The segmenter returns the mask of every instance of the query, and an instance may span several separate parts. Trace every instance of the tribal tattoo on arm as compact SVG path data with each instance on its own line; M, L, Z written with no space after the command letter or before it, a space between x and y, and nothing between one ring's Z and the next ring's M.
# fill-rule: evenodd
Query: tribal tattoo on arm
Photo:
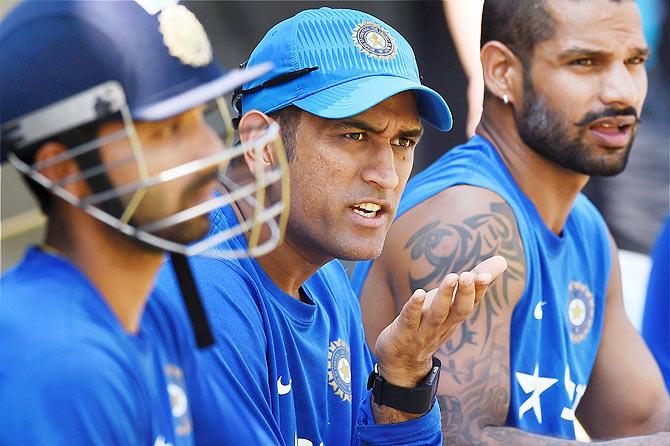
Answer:
M526 266L523 246L513 212L505 202L493 200L488 205L490 211L469 216L458 223L436 220L422 227L412 235L404 246L409 252L411 260L408 276L411 291L417 288L429 289L435 287L446 273L472 269L476 264L493 255L503 255L508 261L508 269L489 289L481 304L463 324L460 332L442 346L437 353L442 362L442 384L446 382L446 393L442 387L437 399L442 412L443 445L470 445L567 446L581 444L576 441L537 435L516 428L504 426L510 401L510 323L513 310L525 287ZM670 445L670 432L661 432L651 436L624 438L598 444L617 446L635 445Z
M442 362L443 380L449 380L447 393L437 396L441 408L444 445L470 445L483 444L482 429L487 426L499 426L505 423L509 401L509 326L513 308L523 289L525 278L525 258L522 244L513 211L501 200L489 202L489 212L469 216L458 223L436 220L422 227L411 236L404 247L410 253L411 265L408 274L410 292L418 288L429 289L436 286L448 272L459 272L471 269L483 260L494 255L502 255L508 260L508 270L489 289L481 304L462 325L460 330L438 350L438 355Z

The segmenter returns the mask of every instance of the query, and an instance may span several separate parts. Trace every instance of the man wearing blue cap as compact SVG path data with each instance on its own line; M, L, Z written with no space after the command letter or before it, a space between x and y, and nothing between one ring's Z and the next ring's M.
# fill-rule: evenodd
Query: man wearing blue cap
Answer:
M360 295L368 338L372 343L405 302L407 290L435 285L444 271L467 269L493 254L505 255L510 266L455 337L439 349L445 383L437 395L443 410L443 429L448 445L575 445L577 418L592 439L635 436L606 443L615 445L669 445L670 431L670 402L657 366L624 311L617 249L600 213L580 192L591 176L609 176L622 172L633 143L647 89L645 61L649 53L636 4L632 1L606 0L488 0L483 5L481 58L486 89L482 120L473 139L451 150L409 182L380 258L358 265L351 280Z
M190 261L212 323L217 344L199 358L214 387L233 393L245 404L238 411L250 413L263 430L274 437L276 443L288 445L381 444L441 444L439 411L433 400L438 384L439 362L431 358L437 346L453 332L493 280L507 265L499 256L479 265L473 272L447 275L438 290L416 291L398 318L387 328L375 347L376 365L365 342L359 306L341 264L334 259L367 259L378 255L412 167L413 152L422 134L421 117L443 131L451 127L449 108L439 95L421 84L412 49L400 34L376 18L359 11L326 9L304 11L272 28L253 51L248 68L271 59L274 70L247 84L233 97L240 110L239 127L244 141L247 130L279 121L289 158L291 201L285 240L271 253L256 259L224 261L195 256ZM233 226L248 211L234 206L214 214L213 227L218 229ZM162 271L158 285L165 294L178 295L178 286L169 269ZM269 153L245 159L251 169L276 162ZM225 249L245 247L248 240L241 236L226 242ZM213 419L207 440L214 445L217 435Z
M184 255L202 251L226 238L226 234L213 232L203 240L209 229L208 211L234 199L223 187L214 195L219 170L237 155L262 149L282 158L274 148L279 128L255 129L256 139L234 149L223 146L232 136L221 95L265 71L268 67L223 73L213 60L211 47L199 20L184 6L171 4L160 11L145 10L134 2L58 2L22 2L0 23L0 121L2 156L22 172L48 218L45 243L29 249L23 260L0 279L0 444L64 444L191 445L197 408L190 407L188 392L209 395L205 382L196 379L188 320L171 313L149 295L166 250L173 253L200 343L207 343L207 324L185 267ZM232 440L247 443L259 441L246 421L242 428L220 425ZM216 409L224 413L235 403L233 398ZM268 170L265 181L276 174Z

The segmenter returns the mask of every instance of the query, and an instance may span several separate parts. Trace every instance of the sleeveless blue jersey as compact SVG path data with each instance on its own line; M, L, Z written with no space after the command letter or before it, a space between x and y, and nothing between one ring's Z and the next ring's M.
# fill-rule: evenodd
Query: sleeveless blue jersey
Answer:
M161 310L148 305L146 312L160 323L142 323L138 335L128 335L92 283L77 269L63 258L32 247L21 262L5 274L0 281L0 444L90 445L95 444L156 445L193 445L192 423L186 387L182 353L174 338L177 334L166 320L159 317Z
M365 389L367 378L373 367L373 360L365 342L359 304L341 264L336 261L327 264L305 282L302 288L310 302L300 301L286 294L270 279L255 259L227 260L196 256L188 260L201 293L216 341L215 346L198 354L201 371L207 375L214 393L222 406L234 398L238 419L247 419L263 433L255 444L272 444L310 446L354 444L412 445L441 444L439 409L436 403L427 415L412 421L393 425L375 425L370 410L369 392ZM195 435L199 443L220 444L224 441L217 430L222 420L213 406L210 417L202 424L195 423ZM171 297L173 307L179 295L178 286L171 268L166 267L160 273L157 285L159 296ZM223 212L215 212L212 219L214 227L228 226L236 221L234 213L228 208ZM227 242L229 248L243 249L246 243L243 236ZM199 406L199 400L195 399L193 405Z
M596 356L601 334L606 293L610 273L611 255L605 223L595 207L581 193L577 198L559 238L547 228L533 204L517 185L493 146L481 136L475 136L465 144L449 151L428 168L410 180L403 195L396 218L438 193L456 185L470 185L491 190L504 199L515 214L526 257L526 287L513 312L510 337L511 395L507 424L534 433L567 438L575 438L573 421L575 410L586 389ZM355 290L359 294L372 262L358 264L351 280Z

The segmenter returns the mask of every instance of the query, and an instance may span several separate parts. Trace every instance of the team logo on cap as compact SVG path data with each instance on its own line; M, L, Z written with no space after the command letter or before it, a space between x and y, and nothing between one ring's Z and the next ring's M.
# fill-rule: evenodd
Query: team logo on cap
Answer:
M330 342L328 358L328 384L332 387L334 392L344 401L352 402L351 389L351 378L350 351L348 345L341 339Z
M212 62L213 58L212 48L206 33L202 25L193 13L182 5L172 5L163 10L158 17L160 25L159 29L163 37L163 42L169 50L169 53L180 60L182 64L190 65L194 67L199 67L207 65Z
M393 59L397 53L397 47L394 39L389 32L380 25L371 21L365 21L355 27L352 33L352 38L355 44L361 52L371 57L379 59Z
M593 294L589 289L587 285L580 282L569 282L569 288L568 311L568 317L570 324L570 338L573 343L580 343L586 338L589 333L593 323L595 306Z

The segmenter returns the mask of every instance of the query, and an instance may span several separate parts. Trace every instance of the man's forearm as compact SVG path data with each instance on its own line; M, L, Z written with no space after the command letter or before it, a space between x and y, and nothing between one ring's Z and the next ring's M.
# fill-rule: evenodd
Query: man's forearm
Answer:
M583 444L578 441L555 438L537 435L514 428L508 427L489 427L482 430L481 440L481 444L489 446L498 445L508 445L513 444L517 446L569 446ZM657 434L646 436L624 438L608 441L596 442L594 443L610 446L667 446L670 442L670 433L666 432L662 432Z

